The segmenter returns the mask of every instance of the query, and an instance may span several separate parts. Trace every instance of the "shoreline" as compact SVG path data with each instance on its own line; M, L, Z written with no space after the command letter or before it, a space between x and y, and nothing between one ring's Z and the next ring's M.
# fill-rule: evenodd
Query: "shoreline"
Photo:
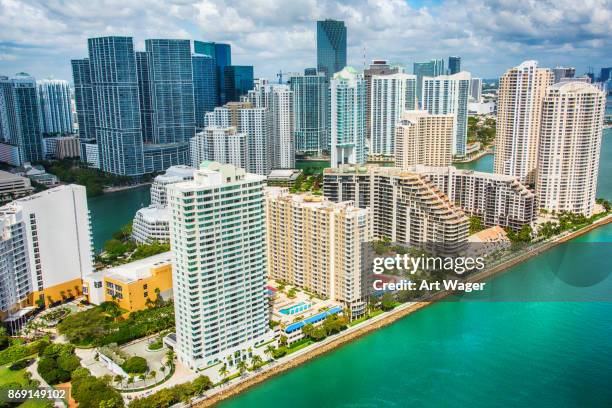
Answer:
M482 150L477 153L474 155L466 159L453 161L453 164L458 163L470 163L476 161L481 158L485 156L490 154L494 154L493 150L489 148L488 149Z
M388 312L374 317L365 321L363 325L353 326L338 334L306 348L296 351L287 361L276 360L269 366L258 372L254 372L249 376L237 379L237 383L230 385L226 384L211 393L204 395L202 400L194 401L191 406L201 408L214 406L226 400L237 396L243 392L263 382L311 360L338 349L338 348L399 320L430 305L443 298L452 294L452 292L439 292L427 301L405 303ZM543 244L538 248L531 250L499 264L487 270L471 276L467 281L474 282L481 282L503 273L509 269L559 245L612 222L612 214L608 215L581 229L565 234Z
M124 191L141 187L152 184L152 182L143 182L145 183L140 183L132 185L122 186L105 187L103 190L103 195L106 194Z

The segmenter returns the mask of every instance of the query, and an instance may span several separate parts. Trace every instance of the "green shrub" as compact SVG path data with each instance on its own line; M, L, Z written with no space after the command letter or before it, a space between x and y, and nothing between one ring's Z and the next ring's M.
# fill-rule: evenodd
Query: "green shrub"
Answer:
M147 397L132 400L129 405L129 408L167 408L175 404L193 397L200 395L214 386L208 376L200 376L191 382L177 385L172 387L163 389Z
M128 358L126 362L121 366L127 373L134 374L138 374L145 373L148 369L147 360L142 357L137 356L133 356Z
M0 365L4 365L10 363L12 363L32 355L37 354L43 349L49 345L49 341L45 339L41 339L27 344L14 344L4 350L0 351Z

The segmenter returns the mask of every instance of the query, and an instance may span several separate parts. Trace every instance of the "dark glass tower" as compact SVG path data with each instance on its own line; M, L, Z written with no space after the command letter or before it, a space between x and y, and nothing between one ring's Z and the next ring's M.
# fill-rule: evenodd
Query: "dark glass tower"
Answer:
M231 65L231 46L227 44L211 42L194 41L194 52L197 54L207 55L213 57L215 61L216 71L217 95L217 106L223 106L228 100L225 93L225 86L224 71L225 67Z
M205 126L204 119L206 112L214 111L217 101L216 70L214 58L208 55L201 55L197 54L192 56L193 77L194 89L195 115L195 120L196 126L201 128Z
M324 72L328 79L332 77L334 73L341 71L347 65L347 30L343 21L327 19L323 21L317 21L317 68L320 72Z
M141 123L143 139L144 143L151 143L153 140L153 114L151 92L149 77L149 71L148 56L146 52L136 52L136 57L138 81L141 118Z
M450 56L448 59L448 66L449 74L452 75L457 73L461 71L461 57L455 56Z
M240 97L246 95L248 91L253 89L254 77L253 70L253 66L232 66L224 67L225 94L226 102L240 102Z
M74 87L74 91L77 120L79 127L79 138L89 140L96 138L95 129L94 103L91 78L89 58L71 60Z

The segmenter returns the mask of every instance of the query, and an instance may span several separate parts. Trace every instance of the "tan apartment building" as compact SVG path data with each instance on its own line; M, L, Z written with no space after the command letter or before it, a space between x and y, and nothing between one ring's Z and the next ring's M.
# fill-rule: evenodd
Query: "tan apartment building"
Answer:
M455 116L451 114L430 114L424 110L403 111L400 122L396 125L395 158L395 167L404 169L415 165L438 166L449 166L452 162L452 148Z

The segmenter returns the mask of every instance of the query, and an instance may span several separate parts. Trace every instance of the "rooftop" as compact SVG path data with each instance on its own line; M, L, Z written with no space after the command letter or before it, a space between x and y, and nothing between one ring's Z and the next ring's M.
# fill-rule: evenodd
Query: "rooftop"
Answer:
M135 282L141 279L145 279L151 277L151 269L157 267L167 265L172 263L172 252L168 251L160 254L136 261L95 272L85 276L85 278L98 278L96 279L109 278L125 283L130 283Z

